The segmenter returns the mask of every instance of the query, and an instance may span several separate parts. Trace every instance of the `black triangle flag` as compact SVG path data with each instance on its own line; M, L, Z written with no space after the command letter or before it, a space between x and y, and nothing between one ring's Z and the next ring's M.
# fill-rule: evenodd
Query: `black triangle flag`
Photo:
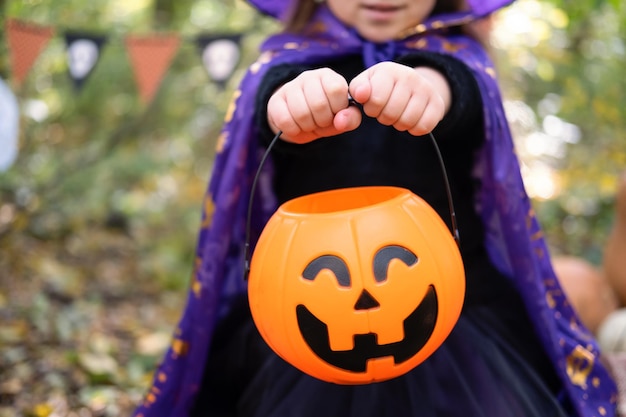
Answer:
M95 67L99 60L101 55L101 50L106 41L106 37L98 35L76 32L65 32L65 38L67 54L68 71L76 89L81 89L84 83Z
M201 35L196 38L197 43L204 67L208 73L210 78L222 88L224 88L227 82L233 74L240 61L241 53L241 34L225 34L221 35Z

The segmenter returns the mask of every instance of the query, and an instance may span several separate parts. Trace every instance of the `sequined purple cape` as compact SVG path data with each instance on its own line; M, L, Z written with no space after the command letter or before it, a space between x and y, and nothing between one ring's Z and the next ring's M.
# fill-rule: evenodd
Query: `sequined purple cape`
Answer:
M482 47L465 37L443 38L440 28L466 22L502 7L513 0L474 0L471 11L454 15L436 16L416 28L415 35L394 43L393 49L399 54L418 49L452 55L466 63L475 74L481 88L485 114L486 142L477 158L476 173L481 179L482 187L479 193L479 208L486 230L486 244L493 263L513 280L523 297L534 325L566 388L566 393L580 416L614 416L617 395L614 383L600 362L597 344L588 331L584 329L568 304L553 272L546 244L523 185L493 66ZM214 327L234 294L246 291L243 254L246 215L252 180L263 150L258 148L252 118L256 90L260 80L270 66L282 63L310 63L340 54L362 52L366 49L361 39L341 24L322 6L319 10L307 36L281 34L270 37L262 46L262 53L256 63L249 68L234 96L218 141L216 160L205 200L194 271L186 306L169 349L155 373L153 383L135 413L135 417L188 416L201 382ZM271 169L265 169L257 193L252 218L253 236L257 236L277 206L270 188ZM282 0L252 0L258 10L279 18L286 8ZM376 49L369 48L368 59L374 63Z

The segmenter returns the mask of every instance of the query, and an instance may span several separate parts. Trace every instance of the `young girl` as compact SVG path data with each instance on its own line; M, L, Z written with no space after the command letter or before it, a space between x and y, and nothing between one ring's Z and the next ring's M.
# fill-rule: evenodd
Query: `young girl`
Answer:
M198 248L196 267L187 306L170 349L155 375L154 382L136 416L421 416L482 417L611 416L615 415L615 386L600 362L596 343L569 307L551 267L547 249L524 189L496 82L494 68L480 42L467 35L469 25L510 2L506 0L473 1L465 8L457 1L415 0L299 0L250 0L260 11L286 20L286 31L269 38L262 47L263 54L248 72L236 94L218 145L219 152L210 183ZM464 307L455 328L435 353L408 373L388 381L362 385L338 385L316 380L283 361L262 341L248 310L243 258L247 208L251 184L267 145L278 131L283 133L270 154L271 164L264 166L252 213L253 237L258 235L278 204L295 197L324 190L365 185L391 185L407 188L426 200L446 220L448 205L432 143L419 136L432 132L439 144L448 170L457 215L467 284Z

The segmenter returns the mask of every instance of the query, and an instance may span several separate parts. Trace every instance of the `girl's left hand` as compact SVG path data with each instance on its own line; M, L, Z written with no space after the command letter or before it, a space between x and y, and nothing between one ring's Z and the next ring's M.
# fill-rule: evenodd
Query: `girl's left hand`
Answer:
M358 103L362 104L364 112L369 116L375 118L382 124L395 127L398 131L407 131L413 135L418 136L430 133L442 119L450 106L451 96L450 88L444 76L434 69L427 67L412 68L404 65L392 62L382 62L367 69L352 80L349 85L350 94Z

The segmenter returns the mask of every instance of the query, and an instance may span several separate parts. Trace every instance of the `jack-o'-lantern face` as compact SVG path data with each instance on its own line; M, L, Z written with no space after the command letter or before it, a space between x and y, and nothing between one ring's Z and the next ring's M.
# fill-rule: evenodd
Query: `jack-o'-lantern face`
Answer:
M448 335L459 316L464 297L465 283L461 259L453 238L443 222L429 205L406 190L390 187L368 187L332 191L299 198L284 204L267 224L254 252L249 279L249 298L253 318L264 339L281 357L308 374L329 382L352 384L386 380L408 372L432 354Z
M354 315L360 315L360 320L368 321L362 329L369 329L368 333L354 334L352 340L344 341L347 346L341 346L344 333L334 334L330 337L330 326L337 321L341 321L341 317L329 317L328 324L321 320L304 304L297 305L296 312L299 329L304 340L314 353L327 363L348 371L362 373L367 371L367 364L369 360L384 358L393 358L394 364L400 364L414 356L422 349L431 336L435 326L438 313L437 295L434 285L425 286L426 292L423 297L406 316L400 318L413 303L407 303L403 306L397 305L395 310L383 308L380 302L365 288L358 290L358 297L352 307ZM417 285L411 286L410 268L418 263L418 257L408 249L395 245L381 248L374 256L372 268L375 281L374 287L384 285L390 279L401 281L386 285L398 287L389 291L386 297L382 289L372 291L380 294L385 300L385 305L394 306L393 291L420 291ZM339 257L332 255L324 255L313 260L303 271L302 278L313 281L322 270L330 271L335 277L339 288L352 289L352 280L346 263ZM388 269L390 262L401 261L405 267L395 271L393 278L388 277ZM374 333L372 323L380 322L382 333ZM327 317L326 308L322 308L318 315ZM315 289L311 288L306 292L315 297ZM331 349L331 339L335 349ZM316 309L312 302L311 308Z

